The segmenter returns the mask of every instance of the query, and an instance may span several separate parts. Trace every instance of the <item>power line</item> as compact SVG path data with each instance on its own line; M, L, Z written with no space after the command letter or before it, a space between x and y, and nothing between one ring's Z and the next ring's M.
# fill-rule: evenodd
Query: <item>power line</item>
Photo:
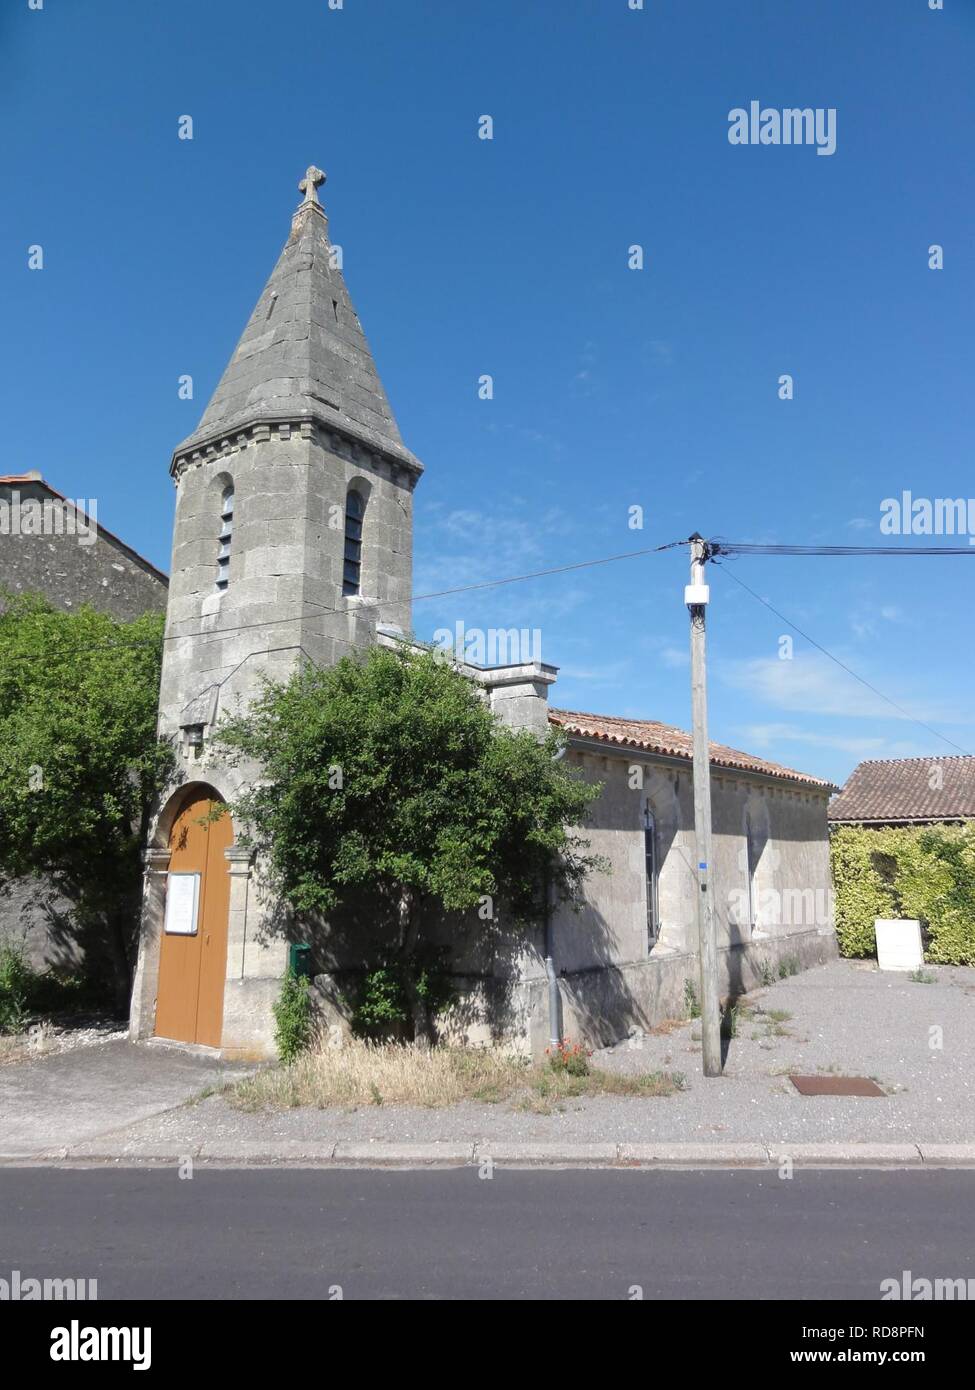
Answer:
M959 556L964 555L975 556L975 545L963 547L955 546L846 546L736 543L710 539L707 543L709 556L762 555L796 556L800 555L821 556Z
M357 606L355 612L402 606L431 599L452 596L600 566L659 553L687 544L687 538L659 545L501 578L393 599L368 601ZM850 556L855 555L975 555L975 547L872 547L769 545L708 540L705 544L708 559L741 554ZM313 614L297 613L279 619L166 635L161 638L98 645L15 657L14 660L34 660L148 646L187 639L215 637L303 621ZM349 609L332 607L308 599L304 600L324 615L345 615ZM333 640L351 646L358 645L342 638L329 636ZM778 615L790 626L794 626L783 615Z
M395 599L371 600L355 606L355 612L401 606L427 600L501 586L603 565L662 552L687 543L685 539L656 546L617 554L586 561L573 563L532 572ZM180 640L185 637L220 635L229 632L245 631L250 628L271 626L275 623L298 621L294 616L269 622L245 625L166 637L166 641ZM313 600L304 600L327 614L346 614L349 609L330 607Z
M908 720L965 756L972 756L968 751L961 747L929 725L918 719L864 678L799 627L737 576L732 569L722 566L720 571L727 575L761 604L829 659Z
M677 540L665 544L502 578L394 599L366 601L352 609L329 607L312 600L304 600L326 615L344 615L350 611L358 612L389 607L399 607L426 600L496 587L603 565L662 552L686 544L686 540ZM20 660L48 659L53 655L79 655L89 652L145 646L200 637L206 638L301 621L319 614L298 613L272 620L163 636L161 639L123 642L95 647L82 647L57 653L25 654L14 659ZM336 637L332 639L341 642L346 639Z

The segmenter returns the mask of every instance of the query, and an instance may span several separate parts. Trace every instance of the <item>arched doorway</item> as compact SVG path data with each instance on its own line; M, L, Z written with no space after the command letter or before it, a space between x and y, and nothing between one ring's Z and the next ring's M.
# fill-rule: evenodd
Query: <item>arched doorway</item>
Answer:
M221 1044L226 966L230 882L225 850L233 844L232 822L229 813L214 821L202 821L220 803L211 788L197 788L189 794L175 817L170 834L170 857L165 920L161 942L155 1025L156 1037L217 1047Z

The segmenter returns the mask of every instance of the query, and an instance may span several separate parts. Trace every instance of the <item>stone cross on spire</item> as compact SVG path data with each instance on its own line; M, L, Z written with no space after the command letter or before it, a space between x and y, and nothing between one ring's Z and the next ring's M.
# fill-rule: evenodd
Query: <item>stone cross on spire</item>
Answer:
M298 184L299 190L304 193L304 204L320 205L316 190L326 182L326 174L315 166L309 166L304 177Z

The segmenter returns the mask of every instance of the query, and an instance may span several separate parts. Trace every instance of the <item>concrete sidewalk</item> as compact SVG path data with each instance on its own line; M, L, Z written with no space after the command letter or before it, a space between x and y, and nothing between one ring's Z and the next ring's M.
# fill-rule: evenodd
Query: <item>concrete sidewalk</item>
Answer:
M121 1038L100 1045L36 1058L0 1068L0 1159L65 1153L108 1132L117 1132L182 1105L208 1089L253 1072L253 1067L223 1063L216 1058L153 1044L134 1044Z

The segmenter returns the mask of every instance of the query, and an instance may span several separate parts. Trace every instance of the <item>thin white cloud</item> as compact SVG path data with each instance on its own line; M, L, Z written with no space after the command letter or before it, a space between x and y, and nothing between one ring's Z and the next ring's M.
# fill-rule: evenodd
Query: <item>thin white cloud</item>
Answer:
M418 549L413 590L419 596L477 585L545 569L551 561L550 542L556 543L576 528L573 520L563 508L554 503L535 515L529 508L507 507L502 513L459 507L431 518L432 524L425 526L426 543ZM546 638L545 627L575 612L590 598L582 582L560 583L554 579L482 589L419 602L413 616L420 634L461 621L469 628L542 627L546 660L553 659Z
M920 745L881 737L817 733L793 724L783 723L748 724L740 729L738 735L749 746L759 749L768 750L778 745L798 743L818 747L835 749L851 754L859 759L880 755L891 756L922 756L924 751Z
M630 663L626 661L616 661L600 665L585 667L570 664L560 668L558 689L574 681L583 681L591 685L615 685L630 673ZM553 702L557 704L558 700L553 697Z
M900 622L903 618L902 610L891 604L861 604L849 614L850 627L856 637L862 639L876 636L878 629L878 619L884 622Z
M719 676L729 685L772 707L788 711L851 718L915 719L934 724L963 725L972 723L973 713L970 707L954 707L943 699L921 696L907 688L902 674L871 679L872 672L864 671L862 675L901 707L902 713L824 656L816 652L796 654L791 660L781 660L776 657L758 658L721 663L718 669Z

